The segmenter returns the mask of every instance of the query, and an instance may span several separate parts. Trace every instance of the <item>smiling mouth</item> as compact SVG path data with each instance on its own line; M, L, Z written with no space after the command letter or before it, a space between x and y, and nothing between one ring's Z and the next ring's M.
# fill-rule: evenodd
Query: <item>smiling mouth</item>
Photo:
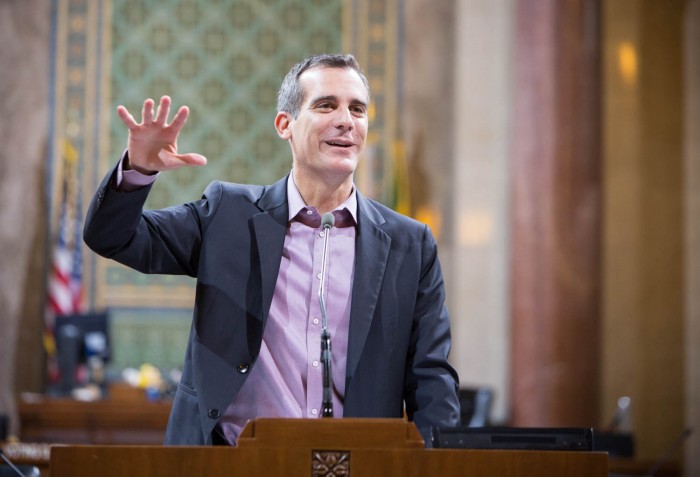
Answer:
M325 141L328 145L336 147L349 148L353 146L353 142L341 141L337 141L331 140L329 141Z

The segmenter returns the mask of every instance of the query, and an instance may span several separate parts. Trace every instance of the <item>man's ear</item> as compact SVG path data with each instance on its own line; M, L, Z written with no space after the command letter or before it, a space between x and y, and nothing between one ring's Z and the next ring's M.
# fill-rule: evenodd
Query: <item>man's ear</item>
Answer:
M274 121L275 127L278 134L281 139L285 140L289 140L291 137L291 129L290 129L292 117L289 113L282 111L277 114Z

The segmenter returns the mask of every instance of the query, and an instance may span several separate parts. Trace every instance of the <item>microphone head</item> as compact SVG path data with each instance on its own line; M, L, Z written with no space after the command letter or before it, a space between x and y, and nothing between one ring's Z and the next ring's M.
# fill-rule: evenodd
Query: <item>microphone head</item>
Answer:
M322 228L332 228L334 225L335 221L335 217L332 213L328 212L323 214L321 218L321 222Z

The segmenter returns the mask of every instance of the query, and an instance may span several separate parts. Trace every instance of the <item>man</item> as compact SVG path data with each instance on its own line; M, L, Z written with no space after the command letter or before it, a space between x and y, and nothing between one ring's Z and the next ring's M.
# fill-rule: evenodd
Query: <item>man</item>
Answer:
M449 320L444 304L444 287L434 240L428 227L362 196L354 187L353 176L367 136L369 85L356 60L350 55L319 55L295 65L284 80L279 93L275 125L278 135L290 145L293 161L292 173L269 187L212 182L200 201L153 212L141 210L157 172L207 163L203 156L177 152L177 137L189 114L183 105L168 125L171 101L163 96L155 113L153 100L144 101L141 124L121 105L117 112L129 131L128 149L117 167L102 182L89 209L84 232L85 241L95 252L146 273L186 274L197 278L193 323L183 369L166 433L165 444L234 444L246 421L256 417L319 417L321 408L322 368L319 364L322 317L318 298L325 233L330 233L324 296L332 342L333 411L335 417L401 417L405 412L428 440L430 427L458 424L457 374L447 361L451 343ZM327 231L321 227L321 215L333 211L336 226Z

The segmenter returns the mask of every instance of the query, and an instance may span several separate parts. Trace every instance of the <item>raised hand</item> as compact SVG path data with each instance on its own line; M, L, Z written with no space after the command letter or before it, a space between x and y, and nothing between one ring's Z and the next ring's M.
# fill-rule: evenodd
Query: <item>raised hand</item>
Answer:
M185 106L180 107L170 123L166 122L170 113L171 101L170 97L162 96L157 111L154 115L154 101L150 99L145 100L142 109L142 122L138 123L124 106L118 106L117 111L120 118L129 130L128 151L129 164L126 166L145 174L175 169L184 166L198 166L205 165L207 161L204 156L193 153L177 154L177 138L189 115L189 109Z

